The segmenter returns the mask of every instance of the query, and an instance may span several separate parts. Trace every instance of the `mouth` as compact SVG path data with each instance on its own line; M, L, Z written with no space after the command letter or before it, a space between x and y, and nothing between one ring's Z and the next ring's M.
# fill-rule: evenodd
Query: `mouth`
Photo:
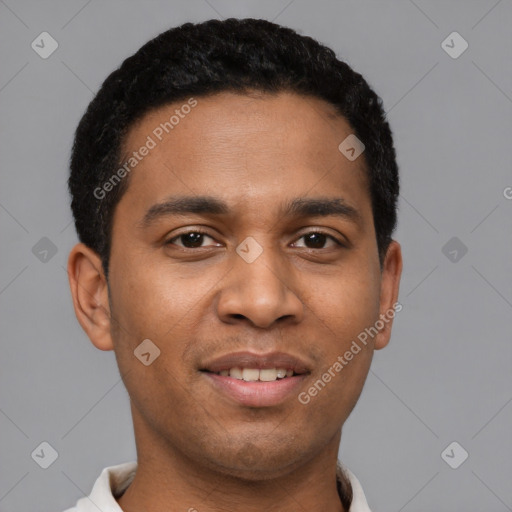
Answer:
M295 357L285 353L277 352L266 354L256 354L248 352L239 352L224 356L206 364L200 370L205 376L216 391L237 404L252 407L268 407L278 405L296 394L305 379L311 372L307 364Z
M271 382L299 375L293 369L279 368L264 368L266 369L233 367L233 368L222 370L218 372L212 372L208 370L202 370L202 371L225 377L229 377L247 382Z

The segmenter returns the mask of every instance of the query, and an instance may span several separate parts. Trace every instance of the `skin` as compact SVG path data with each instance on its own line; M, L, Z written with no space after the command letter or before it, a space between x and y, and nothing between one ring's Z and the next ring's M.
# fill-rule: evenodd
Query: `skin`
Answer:
M363 155L352 162L339 153L338 144L354 130L324 101L291 93L241 95L227 92L197 99L198 104L132 171L127 189L114 214L108 286L97 253L80 243L71 250L67 269L77 318L94 345L100 350L113 350L130 397L139 464L135 479L118 503L126 511L196 510L200 512L227 510L265 511L343 511L336 489L335 469L343 425L360 396L375 350L384 348L390 339L392 320L305 406L294 395L275 407L246 407L233 402L214 389L198 368L211 359L242 349L262 353L278 350L303 358L313 369L299 391L307 391L366 328L372 325L397 302L402 265L400 244L392 240L381 269L379 260ZM172 196L213 196L228 203L229 214L165 215L146 228L139 226L148 208ZM337 216L283 217L280 205L295 198L341 198L360 213L359 222ZM130 129L123 147L126 154L141 147L158 124L167 120L184 101L151 111ZM144 366L133 354L134 349L148 337L162 352L150 366ZM264 249L255 262L247 263L234 250L249 235ZM177 236L200 228L208 233L199 240ZM309 234L314 228L328 235L316 239Z

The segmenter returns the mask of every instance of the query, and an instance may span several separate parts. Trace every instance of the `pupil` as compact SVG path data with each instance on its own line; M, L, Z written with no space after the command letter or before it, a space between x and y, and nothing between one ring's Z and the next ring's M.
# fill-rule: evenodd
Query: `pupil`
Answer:
M185 235L182 235L183 239L182 240L185 246L190 243L193 247L200 246L201 246L202 239L203 235L202 233L189 233Z
M318 233L312 233L306 236L306 240L312 241L314 247L312 248L320 248L324 245L325 241L326 235L325 235Z

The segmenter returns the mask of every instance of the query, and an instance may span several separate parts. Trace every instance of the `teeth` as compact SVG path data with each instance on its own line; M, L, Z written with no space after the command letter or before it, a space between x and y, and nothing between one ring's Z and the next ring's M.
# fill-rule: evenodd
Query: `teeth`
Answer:
M275 369L261 369L259 372L259 380L264 381L275 381L277 378L277 370Z
M229 376L230 376L237 379L243 379L242 369L240 368L231 368L229 371Z
M250 369L244 368L242 371L242 377L244 381L249 381L249 382L253 381L257 381L259 379L260 371L257 369Z
M219 375L231 377L249 382L261 381L266 382L270 382L287 377L291 377L293 374L293 370L288 370L284 368L258 369L234 367L229 370L224 370L218 373Z

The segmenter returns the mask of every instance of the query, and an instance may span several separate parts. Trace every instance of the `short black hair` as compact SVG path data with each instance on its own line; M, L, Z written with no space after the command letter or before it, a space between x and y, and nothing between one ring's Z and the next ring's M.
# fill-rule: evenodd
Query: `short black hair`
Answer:
M214 19L199 23L187 23L164 32L145 44L107 77L83 116L76 130L72 151L68 184L72 199L71 205L79 240L99 254L107 278L114 210L127 187L128 179L124 179L101 199L94 192L110 179L120 164L122 144L130 128L149 111L186 98L205 96L226 91L244 94L254 90L272 94L287 91L322 99L331 104L346 119L365 146L364 155L379 255L381 266L396 225L399 178L392 136L380 99L364 79L347 64L337 59L334 51L310 37L301 35L292 29L261 19L246 18L242 19L230 18L222 21Z

